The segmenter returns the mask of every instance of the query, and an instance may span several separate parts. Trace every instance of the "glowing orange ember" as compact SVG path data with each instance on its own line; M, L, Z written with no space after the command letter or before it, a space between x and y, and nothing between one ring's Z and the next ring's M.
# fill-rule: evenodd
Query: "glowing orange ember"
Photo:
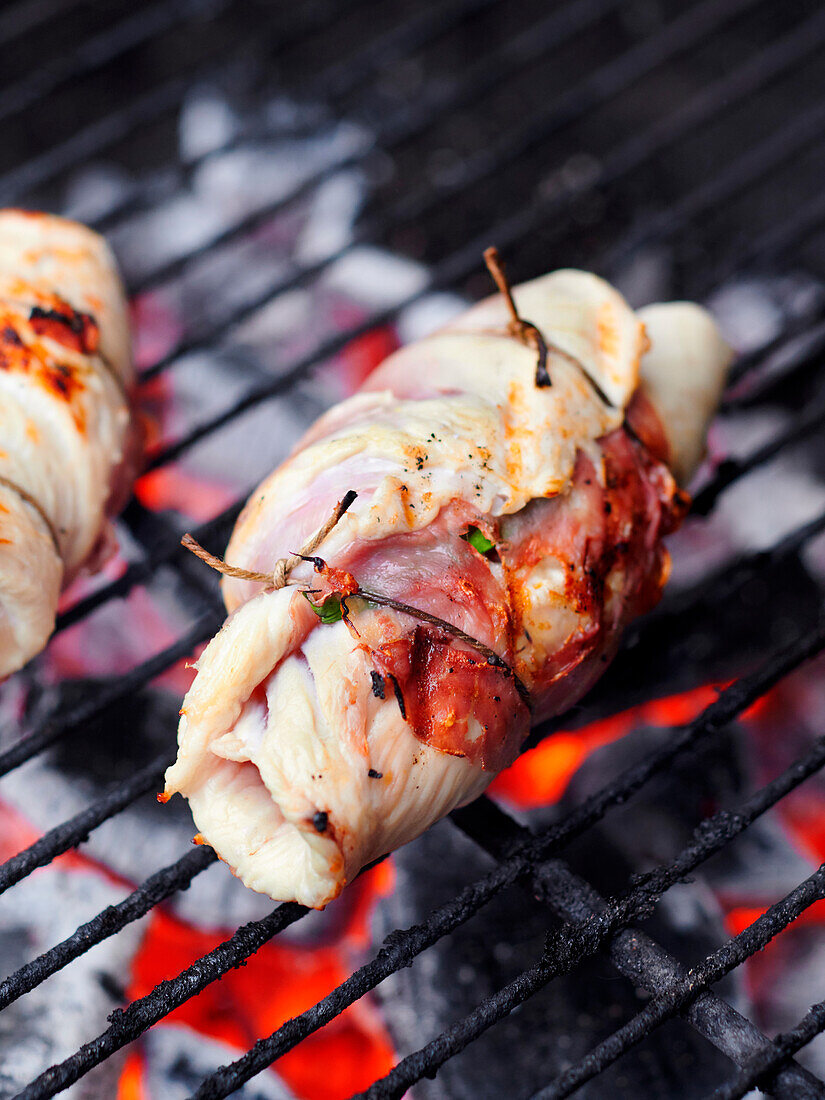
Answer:
M559 731L517 759L511 767L499 775L489 789L489 793L519 808L526 809L549 805L561 798L574 774L585 760L598 748L616 740L642 725L668 726L684 724L692 719L717 698L719 686L708 685L683 693L647 702L573 732Z
M273 941L263 946L244 966L229 973L165 1018L170 1024L182 1024L234 1047L240 1052L319 1001L349 976L358 953L369 944L369 918L376 900L392 890L394 875L387 861L368 872L350 888L350 908L345 926L330 944L309 947ZM276 1062L277 1072L302 1100L338 1100L366 1087L372 1080L387 1073L394 1063L393 1046L374 1008L364 998ZM220 943L230 934L227 930L204 932L160 910L155 911L134 965L128 998L145 996L159 982L174 975ZM138 1061L128 1061L117 1100L160 1100L145 1095Z
M370 331L348 343L341 353L340 360L335 364L346 393L353 393L360 388L374 368L399 347L399 340L393 328L387 326ZM352 318L346 322L352 324Z

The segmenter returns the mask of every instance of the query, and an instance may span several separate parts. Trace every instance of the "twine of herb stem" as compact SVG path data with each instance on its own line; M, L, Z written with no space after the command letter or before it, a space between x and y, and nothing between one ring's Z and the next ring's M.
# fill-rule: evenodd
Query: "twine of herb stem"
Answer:
M291 571L320 545L337 524L356 498L358 494L353 490L349 490L337 505L328 519L316 533L310 537L299 553L293 553L277 561L272 571L268 573L249 570L231 565L206 550L188 532L181 540L181 544L193 554L212 568L223 575L242 580L266 584L268 588L276 590L284 587Z
M17 483L0 475L0 485L11 491L36 512L42 521L48 532L58 557L62 559L62 554L56 529L45 510L38 500Z
M516 690L529 710L531 705L528 690L511 665L487 645L468 634L460 628L430 613L406 604L393 598L359 587L356 591L340 598L344 615L349 617L349 610L346 601L354 597L361 598L372 603L390 608L437 627L471 647L485 657L487 664L504 672L512 678Z
M535 383L537 387L549 387L552 383L547 367L548 347L540 331L534 324L521 318L516 307L509 281L506 276L498 249L492 246L484 251L485 264L504 299L510 314L508 329L512 335L525 345L535 349L538 356L535 375Z
M497 248L491 246L484 250L484 260L489 272L505 301L510 317L508 332L524 344L536 350L538 356L535 375L535 383L538 388L545 388L551 386L552 382L547 366L548 354L550 350L561 356L579 368L601 401L610 408L616 408L598 383L580 360L555 344L548 343L536 325L520 317L514 299L511 286L505 272L503 263Z

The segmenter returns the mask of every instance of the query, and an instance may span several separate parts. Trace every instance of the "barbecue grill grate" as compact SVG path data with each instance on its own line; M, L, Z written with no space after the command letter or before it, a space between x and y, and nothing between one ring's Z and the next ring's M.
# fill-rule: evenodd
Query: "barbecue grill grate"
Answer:
M267 120L255 116L222 145L183 162L161 138L194 81L232 81L245 66L253 70L252 92L267 89L266 67L276 65L279 80L337 112L370 119L386 64L420 64L464 35L478 47L473 58L373 120L374 139L302 179L287 193L135 280L133 291L163 286L222 245L241 239L348 167L371 171L390 155L409 165L450 120L484 98L509 97L511 116L491 140L477 140L458 171L437 186L411 170L412 183L395 196L382 186L346 246L272 279L213 323L188 333L143 372L146 380L172 370L188 353L219 344L229 357L249 359L231 340L241 323L283 294L310 283L359 244L427 239L411 248L429 261L429 277L415 292L280 366L276 376L260 371L250 390L151 455L150 469L166 466L253 407L288 390L349 343L438 288L471 288L485 244L504 248L520 278L577 249L590 248L590 265L614 275L644 247L668 241L683 252L680 292L706 294L737 271L803 262L815 267L810 242L825 224L825 205L817 187L781 209L769 198L800 162L820 163L825 152L825 87L808 73L825 39L825 12L795 2L776 8L753 0L702 0L685 8L664 4L648 26L642 4L623 14L617 0L567 0L551 7L526 3L508 20L501 0L457 0L432 6L308 3L289 13L262 5L254 19L217 0L195 0L185 5L148 4L136 15L115 2L104 6L107 25L83 43L75 42L32 76L13 77L0 92L0 119L26 121L68 95L76 106L75 122L56 140L48 126L34 156L12 141L0 160L0 201L58 205L60 179L94 157L126 158L129 143L151 129L165 150L160 182L137 185L94 219L101 230L115 229L175 192L210 158L267 132ZM743 932L688 971L632 924L648 915L667 889L720 850L825 764L825 737L790 768L736 807L706 820L684 852L605 899L555 855L668 766L720 730L779 681L825 647L825 622L813 616L786 646L764 646L758 670L740 678L695 720L548 829L533 836L485 798L452 815L453 822L496 860L495 868L413 927L393 933L381 951L328 996L202 1082L197 1098L225 1097L477 912L509 884L522 883L560 920L536 964L372 1085L364 1096L391 1098L428 1075L557 975L571 971L588 955L605 948L616 969L652 995L638 1014L539 1093L542 1098L567 1096L677 1014L731 1059L736 1073L713 1096L737 1098L759 1083L781 1097L825 1097L825 1086L792 1056L825 1028L825 1004L819 1004L789 1033L770 1040L710 988L825 894L825 872L821 867ZM214 586L187 562L171 523L133 503L124 518L141 551L119 578L103 585L62 613L57 629L62 632L170 565L190 597L195 620L173 644L45 720L0 754L2 776L144 687L213 633L223 618ZM60 1064L46 1070L19 1094L27 1100L56 1095L306 914L289 903L245 927L186 970L112 1016L110 1027ZM217 858L201 847L154 874L124 899L0 982L1 1009L189 883ZM88 837L89 832L159 784L166 760L154 761L0 867L0 893ZM810 314L743 359L736 378L757 379L755 388L727 399L754 402L819 370L823 335ZM825 512L764 550L704 579L664 609L659 618L689 613L709 592L737 590L775 563L789 561L825 528ZM733 134L754 98L771 114L775 86L791 79L799 86L792 119L765 132L746 124L727 157L678 183L703 131ZM729 487L823 425L825 406L820 397L793 426L742 458L723 464L697 495L696 510L706 514ZM44 36L74 9L40 0L21 0L0 17L4 37ZM612 145L602 140L615 102L641 91L654 95L647 125ZM142 57L142 90L81 121L113 68ZM537 188L553 158L576 142L599 150L599 158L561 186ZM663 68L696 65L706 77L696 94L653 110ZM740 230L715 245L698 228L706 218L712 231L735 205L768 212L746 240ZM222 547L242 504L240 500L193 533L205 545ZM651 178L665 183L667 202L634 221L634 187L649 188ZM553 64L566 76L564 85L529 99L524 80L535 72L537 86ZM198 44L169 60L173 33ZM495 189L503 200L485 206L485 188ZM503 28L504 39L490 41L489 28ZM781 369L761 375L780 353ZM719 42L731 49L720 65Z

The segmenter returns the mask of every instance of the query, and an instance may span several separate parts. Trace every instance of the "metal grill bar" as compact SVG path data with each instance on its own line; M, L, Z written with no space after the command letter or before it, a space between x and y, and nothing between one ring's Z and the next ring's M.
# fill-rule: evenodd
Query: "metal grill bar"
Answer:
M195 876L217 861L217 856L210 847L200 846L188 852L176 862L153 874L120 903L106 908L60 943L37 957L0 982L0 1010L5 1008L97 944L114 935L127 925L143 917L156 905L179 891L187 889Z
M135 586L151 578L158 567L171 559L184 553L178 533L170 533L168 537L153 544L142 559L129 564L121 576L75 603L58 617L54 634L76 624L111 599L124 596ZM241 498L215 517L194 529L193 536L204 545L228 540L231 529L252 489L251 487Z
M769 1084L771 1074L777 1069L791 1056L811 1041L825 1030L825 1000L813 1006L797 1027L776 1037L772 1052L755 1058L752 1065L746 1068L727 1085L713 1092L711 1100L741 1100L752 1088L761 1084Z
M800 375L821 365L821 357L825 351L825 323L809 327L803 340L789 341L790 345L798 343L794 353L787 355L781 367L765 371L737 394L737 386L732 387L734 392L727 395L721 403L720 412L723 414L751 407L777 393L784 384Z
M751 1021L741 1015L729 1004L709 990L684 1011L684 1018L699 1032L736 1063L741 1065L771 1042ZM610 942L608 952L612 963L621 974L652 994L660 994L686 975L686 969L678 963L652 938L636 927L622 929ZM550 860L536 867L528 879L530 894L548 906L561 920L583 922L604 909L607 903L592 886L571 871L559 860ZM465 833L496 858L501 858L510 844L529 833L488 799L484 797L454 816L454 821ZM795 1100L822 1095L822 1086L809 1071L793 1064L779 1076L777 1097Z
M675 233L698 214L715 207L721 201L728 201L821 140L825 110L825 103L819 103L800 113L764 141L750 148L722 172L714 175L706 182L657 215L645 221L644 226L624 236L619 248L607 262L607 266L613 268L643 245L654 239L661 240ZM715 276L708 285L716 285Z
M195 1100L216 1100L225 1097L336 1016L394 972L410 964L419 953L459 925L458 917L468 918L472 914L450 902L420 924L397 934L374 958L312 1008L287 1022L239 1059L223 1067L206 1079L195 1094ZM703 842L685 850L698 863L707 859L825 764L825 739L820 740L813 751L760 791L735 814L721 813L703 824ZM515 852L533 847L538 839L524 829L513 828L505 815L482 797L466 809L454 812L453 821L475 841L501 861L500 870L507 866ZM559 891L555 868L531 864L528 873L532 887L539 887L541 897L555 907L569 905L570 891ZM588 916L563 912L569 930L585 921L599 921L612 904L599 900L602 904L592 908L584 901ZM493 872L487 879L496 883L495 892L516 880L512 873L502 884ZM643 897L647 882L657 882L653 873L640 881L634 889ZM678 857L670 867L680 870L673 882L685 873ZM580 880L573 882L573 896L582 895ZM574 949L567 957L573 967L578 960ZM569 887L574 876L562 864ZM389 1088L374 1095L401 1095ZM404 1080L404 1090L415 1081ZM400 1075L395 1083L402 1084ZM561 942L562 932L556 934Z
M337 102L367 80L373 71L398 62L430 42L461 25L466 20L497 0L459 0L452 5L441 4L422 13L416 21L395 27L344 60L335 60L311 81L313 99ZM267 218L337 172L360 162L375 145L371 140L370 148L338 160L330 167L314 173L286 196L213 235L207 244L203 244L181 257L166 262L132 285L131 292L137 294L169 278L184 267L192 258L262 224ZM199 167L220 155L224 155L248 141L271 136L270 127L263 125L239 133L217 147L192 158L178 168L165 197L173 197ZM97 221L96 228L109 230L115 224L155 205L161 196L151 187L143 192L125 197L123 201ZM418 108L416 114L426 118L426 111ZM279 53L284 51L279 43Z
M426 188L391 205L379 216L366 221L344 248L295 274L277 280L267 288L264 303L320 273L359 244L384 236L391 227L414 222L500 171L561 129L641 79L644 75L704 40L707 35L743 13L755 0L735 0L726 7L711 0L690 9L667 26L556 97L525 125L508 129L499 142L477 154L457 181L434 192ZM825 40L825 20L816 18L793 32L770 57L770 65L749 62L718 83L713 96L703 92L703 100L715 110L731 107L738 99L774 77L812 51L818 41ZM205 248L201 246L151 272L131 289L136 294L171 276L211 248L261 224L325 179L359 160L355 155L328 167L298 185L291 194L255 212L213 238ZM390 150L437 121L433 116L434 104L428 104L406 125L394 123L377 140ZM476 98L480 92L471 79L452 96L434 106L441 110ZM664 129L656 153L701 123L703 117L686 119L687 131L676 125ZM566 22L557 27L556 46L568 35L580 30L579 22L588 14L593 18L600 10L582 6L580 19ZM519 41L519 49L511 49L513 67L524 65L526 46ZM174 349L151 369L154 373L191 348L186 347L183 352ZM531 29L530 36L540 44L543 39ZM480 67L483 74L489 70L485 60ZM541 52L546 52L549 43L545 40Z
M593 955L620 930L633 920L649 916L664 893L712 855L719 851L787 793L825 763L825 742L820 741L816 755L816 763L811 772L804 769L800 779L785 774L743 803L735 813L723 811L704 821L696 831L694 842L686 847L672 862L636 878L632 889L622 896L608 900L603 911L580 923L565 922L559 929L549 934L542 958L529 970L482 1003L469 1015L449 1028L425 1047L404 1059L385 1077L377 1081L360 1095L365 1100L387 1100L398 1097L424 1076L432 1076L440 1066L554 978L572 970L586 957ZM825 896L825 868L824 864L803 886L794 900L802 909ZM196 1100L225 1096L226 1092L199 1092ZM768 919L774 935L785 926Z
M132 294L140 294L169 279L205 253L257 228L337 174L360 163L378 147L390 151L437 124L446 112L481 98L522 68L537 61L548 52L559 47L616 6L617 0L579 0L553 12L550 16L517 35L502 46L493 69L485 57L458 81L443 87L436 87L429 95L409 106L378 130L368 148L337 160L298 182L288 194L256 210L212 236L208 242L166 262L136 281L130 288ZM369 230L359 230L352 241L334 255L302 270L298 278L304 279L323 270L371 234ZM446 195L467 190L473 181L462 181L460 185L436 193L428 192L429 204L436 206L445 201ZM382 223L388 226L407 220L402 209L381 218ZM759 0L734 0L738 3L753 3ZM208 157L224 152L233 142Z
M124 1046L219 977L241 964L274 936L306 914L309 910L293 902L277 907L268 917L242 926L229 938L193 964L174 979L160 983L151 993L112 1014L110 1027L96 1039L86 1044L74 1055L59 1065L48 1069L22 1091L16 1100L32 1100L52 1096L72 1084L92 1068Z
M46 865L59 855L87 840L92 830L121 811L148 791L157 788L170 761L164 757L154 761L125 781L119 783L103 797L67 821L50 830L34 843L0 865L0 895L27 876L35 869Z
M162 1L142 7L113 26L85 40L73 51L32 70L24 77L0 91L0 121L5 121L70 83L112 62L129 51L169 31L175 26L207 12L212 16L218 15L216 1L192 0L171 4Z
M220 625L221 619L217 612L202 614L192 627L177 641L138 665L119 678L103 686L96 696L64 710L58 717L46 720L42 726L25 736L0 754L0 776L7 774L56 741L73 727L81 724L100 714L110 706L128 697L131 693L144 686L174 663L191 653L192 649L213 634Z
M289 363L277 377L254 387L230 407L197 426L176 442L161 449L150 459L149 468L153 469L177 458L186 450L242 413L283 390L319 363L331 358L351 340L392 319L401 311L435 290L451 286L472 273L486 244L495 239L500 247L509 247L527 238L549 214L562 212L575 196L584 192L594 181L578 186L563 196L540 197L510 217L502 219L488 231L435 266L425 285L392 307L373 315L364 322L341 333L302 357ZM267 288L197 337L186 338L144 373L144 377L153 377L184 355L207 347L230 333L252 314L271 300L271 288ZM622 144L614 154L606 157L597 181L603 185L637 167L640 150L647 159L647 146L642 150L637 138ZM742 188L743 161L754 163L749 152L718 175L713 191L713 202L720 202L727 189L735 193ZM825 104L818 104L814 111L803 112L788 141L794 151L802 133L807 133L813 114L819 120L825 117ZM560 235L556 224L547 228L549 238ZM817 18L825 30L825 12L819 11ZM705 202L709 197L707 188L700 187ZM697 200L693 208L696 213L703 207ZM690 101L682 111L692 108L694 101Z
M716 281L720 282L757 260L766 256L777 256L785 252L791 247L821 228L825 220L825 197L821 193L783 218L779 224L764 233L754 241L743 241L736 251L736 256L727 263L717 268Z
M212 53L192 71L184 75L177 75L144 93L136 96L124 107L120 107L92 123L76 131L62 142L56 143L43 153L0 175L0 204L7 205L57 180L72 170L89 161L143 127L159 120L179 107L193 83L205 80L222 81L255 58L260 53L267 26L265 22L250 40L240 35L238 41L221 41L215 48L215 54L225 58L218 66ZM321 2L313 4L308 2L300 7L301 19L301 34L315 30L328 15L328 4ZM289 35L289 45L294 43Z
M817 516L794 529L772 547L745 555L674 596L668 597L660 610L654 610L647 619L649 623L684 613L710 595L714 599L727 598L741 589L743 585L755 575L797 553L810 541L825 531L825 510Z
M481 888L482 899L490 896L530 870L535 862L596 823L613 806L624 803L650 779L685 750L701 743L706 737L722 728L787 674L825 646L825 623L798 640L753 674L737 681L668 743L623 773L520 851L516 852L478 883L466 888L459 897L465 908L456 912L460 924L481 906L474 901L474 890ZM51 1095L75 1081L95 1065L138 1036L173 1009L254 952L275 933L307 912L302 906L282 905L269 917L241 928L234 936L176 977L166 982L116 1016L110 1028L59 1065L44 1072L20 1094L20 1100L28 1100Z
M8 7L0 15L0 41L7 45L22 35L47 23L57 15L66 11L67 7L77 7L81 0L71 0L68 5L62 0L24 0Z
M697 515L706 515L714 505L720 494L737 480L772 459L784 448L804 439L821 426L825 418L825 402L820 402L794 419L790 427L743 459L728 459L721 463L713 477L694 497L692 509Z
M707 993L707 989L766 946L776 936L825 893L825 864L807 879L770 908L755 921L654 999L630 1021L549 1085L534 1096L533 1100L562 1100L619 1058L669 1019ZM767 1060L775 1051L774 1044L767 1043L764 1051L757 1056ZM821 1097L825 1092L821 1083L813 1095Z

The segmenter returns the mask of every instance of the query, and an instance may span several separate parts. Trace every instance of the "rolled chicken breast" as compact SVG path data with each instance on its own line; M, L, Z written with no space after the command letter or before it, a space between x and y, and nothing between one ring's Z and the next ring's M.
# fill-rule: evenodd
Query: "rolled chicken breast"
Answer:
M188 798L199 832L247 885L272 897L322 908L368 863L413 838L452 809L474 798L515 758L532 724L567 709L594 683L614 653L624 626L657 601L669 569L662 538L679 524L688 503L673 474L687 480L698 460L731 354L706 312L688 304L654 306L637 316L613 288L592 274L564 269L516 288L511 313L505 294L483 301L442 331L394 353L372 374L360 392L323 415L288 459L253 493L235 528L225 559L259 577L225 576L223 583L229 618L202 655L181 712L178 760L167 772L166 797L178 791ZM291 557L288 584L282 560L309 542L305 561Z
M17 670L43 648L54 626L59 593L81 570L98 568L113 546L110 519L128 494L138 451L138 435L129 394L133 379L126 302L113 258L104 240L83 225L47 214L0 210L0 679Z

